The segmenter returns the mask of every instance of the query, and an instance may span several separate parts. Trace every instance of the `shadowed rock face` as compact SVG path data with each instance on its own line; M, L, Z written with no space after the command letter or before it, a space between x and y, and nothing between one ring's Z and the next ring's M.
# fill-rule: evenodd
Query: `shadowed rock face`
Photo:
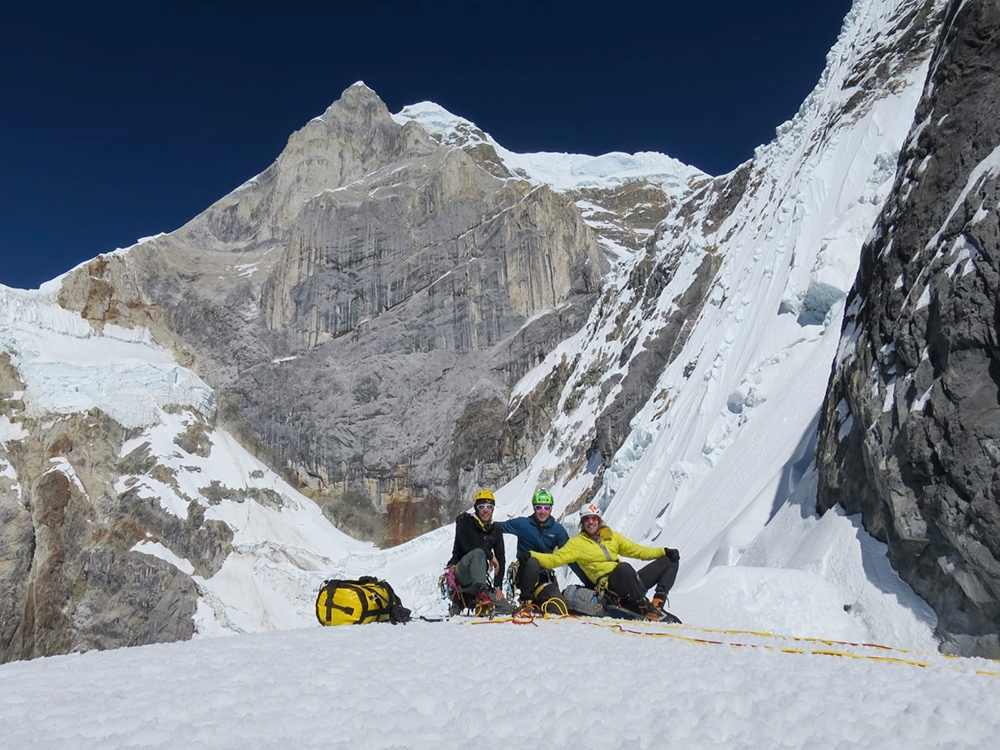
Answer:
M351 532L386 544L403 541L452 518L478 484L502 485L525 467L525 454L516 435L511 448L468 460L470 444L499 439L503 427L482 404L506 401L514 383L585 321L608 264L572 200L508 175L491 159L485 169L470 152L438 145L416 123L397 124L373 91L355 84L322 115L290 138L287 148L270 168L176 232L133 249L124 261L114 258L66 283L78 292L66 306L106 317L105 309L155 310L167 319L158 326L145 315L157 336L194 361L199 374L216 389L223 421L320 503L334 521Z
M937 611L945 651L1000 657L1000 319L1000 230L997 207L1000 196L1000 118L1000 10L995 3L951 3L932 63L930 77L909 139L901 155L894 194L886 205L874 235L865 246L856 285L849 298L841 348L824 409L818 458L821 475L819 502L821 510L836 504L863 514L867 530L888 543L893 566Z

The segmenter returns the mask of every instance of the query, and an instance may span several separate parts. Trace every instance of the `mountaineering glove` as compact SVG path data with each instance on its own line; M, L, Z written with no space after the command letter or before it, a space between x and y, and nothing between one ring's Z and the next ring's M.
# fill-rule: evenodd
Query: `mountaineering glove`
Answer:
M675 562L679 561L679 551L676 549L665 547L664 550L664 556Z

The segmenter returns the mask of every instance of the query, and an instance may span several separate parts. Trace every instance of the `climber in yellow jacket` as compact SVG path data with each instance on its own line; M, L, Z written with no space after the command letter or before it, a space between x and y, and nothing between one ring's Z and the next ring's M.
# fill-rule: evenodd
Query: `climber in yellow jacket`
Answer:
M634 542L604 524L599 507L589 503L581 512L580 533L552 553L531 552L530 556L537 559L543 568L550 569L569 564L588 588L606 588L620 600L623 606L652 620L674 622L680 621L664 609L668 593L676 578L679 565L679 553L677 549L645 546ZM620 556L653 561L637 572L629 563L621 561ZM646 592L655 585L652 603L646 597Z

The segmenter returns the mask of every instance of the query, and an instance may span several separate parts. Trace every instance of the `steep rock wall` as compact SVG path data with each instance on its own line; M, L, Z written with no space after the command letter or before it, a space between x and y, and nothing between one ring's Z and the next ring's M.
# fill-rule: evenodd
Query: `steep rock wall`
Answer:
M18 481L0 488L0 517L2 523L0 557L0 662L71 652L190 639L193 633L197 590L193 580L171 564L133 549L140 540L157 540L198 561L199 570L207 576L219 569L233 534L218 522L204 521L203 513L192 513L186 522L164 513L156 501L113 489L120 471L136 460L136 455L119 459L119 450L128 433L101 412L94 411L61 417L49 416L43 422L15 415L26 435L7 444L0 459L11 468Z
M223 423L321 504L342 528L383 543L398 543L451 519L478 483L503 484L524 467L523 448L466 466L467 442L504 425L484 419L483 401L506 400L515 381L584 322L608 265L603 253L572 199L508 174L486 151L468 152L434 142L417 123L398 124L372 90L355 84L323 114L293 136L275 164L178 231L138 245L126 254L90 264L65 280L64 304L100 324L113 309L149 326L160 342L183 354L216 390Z
M955 2L950 3L913 129L900 158L894 192L864 250L856 284L849 297L841 347L824 408L818 456L821 478L818 503L822 510L839 503L849 511L863 513L867 530L888 543L893 566L936 609L945 651L1000 657L1000 305L1000 229L997 211L1000 165L1000 10L995 3Z

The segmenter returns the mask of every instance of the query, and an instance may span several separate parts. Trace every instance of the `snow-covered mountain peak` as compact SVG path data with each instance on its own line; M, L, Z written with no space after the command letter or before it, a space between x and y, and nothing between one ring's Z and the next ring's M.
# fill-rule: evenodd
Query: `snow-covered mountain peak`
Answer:
M691 180L708 177L704 173L671 157L655 152L641 152L634 154L614 152L598 156L544 152L520 154L503 147L490 135L471 122L431 102L422 102L404 108L393 117L399 124L414 120L442 144L466 148L482 144L492 147L501 161L511 173L541 184L545 184L560 192L613 189L634 181L644 181L657 185L670 192L684 189Z
M402 126L411 121L417 122L424 130L438 141L446 145L473 146L482 143L493 145L492 139L472 122L449 111L434 102L425 101L404 107L400 112L393 115L393 119Z

